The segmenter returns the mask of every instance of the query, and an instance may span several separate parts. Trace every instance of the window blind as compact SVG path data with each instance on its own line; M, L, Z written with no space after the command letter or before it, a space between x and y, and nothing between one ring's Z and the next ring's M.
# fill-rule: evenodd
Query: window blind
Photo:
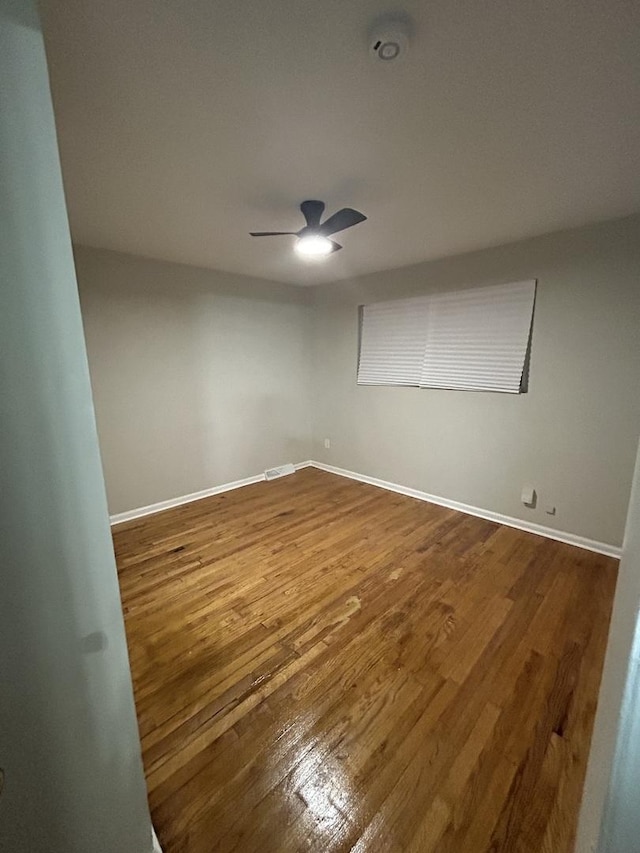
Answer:
M371 304L362 307L360 353L358 373L358 384L377 385L419 386L424 363L425 333L427 318L427 304L423 297Z
M510 284L486 287L373 304L362 307L358 383L365 385L396 385L518 393L522 391L529 348L536 286L535 280Z
M429 304L423 364L420 382L421 387L495 391L517 393L521 391L531 328L535 294L535 280L435 295L429 297Z

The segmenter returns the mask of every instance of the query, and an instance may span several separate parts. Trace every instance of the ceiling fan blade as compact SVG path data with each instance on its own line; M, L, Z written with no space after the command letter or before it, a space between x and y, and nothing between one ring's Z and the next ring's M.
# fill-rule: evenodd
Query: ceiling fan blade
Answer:
M296 232L250 232L250 236L258 237L267 236L295 235L298 233Z
M328 218L320 227L320 231L325 237L351 227L367 219L365 215L351 208L343 208Z
M325 208L324 202L316 200L306 200L301 203L300 208L306 221L308 227L315 228L320 225L320 220Z
M342 246L334 241L331 240L332 247L331 251L332 253L337 251L343 248Z

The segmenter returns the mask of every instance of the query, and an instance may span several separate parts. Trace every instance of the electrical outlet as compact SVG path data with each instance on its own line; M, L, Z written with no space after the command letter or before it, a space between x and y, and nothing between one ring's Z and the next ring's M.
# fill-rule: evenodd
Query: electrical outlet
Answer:
M326 449L330 449L331 446L331 442L329 438L325 438L324 441L324 448Z

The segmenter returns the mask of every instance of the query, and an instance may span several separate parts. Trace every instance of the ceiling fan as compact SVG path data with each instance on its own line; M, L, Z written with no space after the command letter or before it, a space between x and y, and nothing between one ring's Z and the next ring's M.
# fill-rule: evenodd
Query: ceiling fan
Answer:
M351 227L367 219L365 215L351 208L343 208L332 215L321 224L320 220L325 208L324 202L316 200L308 200L301 203L300 208L307 224L297 232L250 232L251 236L257 237L289 235L298 237L295 248L298 253L310 257L316 257L325 256L339 250L343 247L328 237L333 234Z

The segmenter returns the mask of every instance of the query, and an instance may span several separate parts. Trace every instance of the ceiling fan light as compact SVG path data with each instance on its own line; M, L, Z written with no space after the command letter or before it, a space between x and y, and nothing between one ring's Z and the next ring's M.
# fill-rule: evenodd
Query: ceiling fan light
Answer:
M321 235L306 235L298 239L295 244L295 249L298 254L307 258L318 258L326 256L332 252L333 245L331 240Z

